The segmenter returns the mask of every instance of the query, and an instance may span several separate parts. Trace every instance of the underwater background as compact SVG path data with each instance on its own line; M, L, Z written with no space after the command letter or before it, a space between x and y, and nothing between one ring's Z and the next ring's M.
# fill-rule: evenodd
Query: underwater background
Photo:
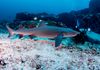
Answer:
M12 20L14 17L16 13L21 12L25 12L38 13L45 12L53 14L58 14L64 12L69 12L73 10L80 10L86 8L90 7L89 6L89 1L91 0L1 0L0 3L0 20L5 19Z
M0 70L100 70L100 0L0 0Z

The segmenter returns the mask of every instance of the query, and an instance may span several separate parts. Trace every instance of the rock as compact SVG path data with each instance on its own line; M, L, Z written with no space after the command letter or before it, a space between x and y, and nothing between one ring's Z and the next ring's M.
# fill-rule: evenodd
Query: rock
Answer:
M49 16L49 14L44 12L42 13L40 13L36 14L36 17L40 18L44 18Z
M3 20L1 20L0 23L0 33L6 33L7 31L6 25L10 22L9 21Z
M75 13L77 13L77 15L83 15L81 14L86 15L90 13L90 9L88 8L84 8L86 9L79 10Z
M81 24L81 27L88 29L89 28L94 32L99 33L100 35L100 22L99 18L100 20L100 15L98 14L89 14L91 15L87 15L81 20L85 23Z
M3 61L5 60L0 60L0 65L5 66L7 64Z
M63 23L68 27L74 29L76 25L76 17L73 15L69 13L62 13L58 15L58 22L62 22Z
M36 69L40 69L41 67L41 65L39 63L37 66L36 64Z
M16 16L15 20L18 21L24 21L29 20L33 20L33 19L35 15L33 14L28 13L24 12L20 12L22 13L17 13Z
M86 40L85 39L85 35L82 31L81 33L71 39L77 44L84 44Z
M89 8L91 13L100 13L100 0L90 0Z

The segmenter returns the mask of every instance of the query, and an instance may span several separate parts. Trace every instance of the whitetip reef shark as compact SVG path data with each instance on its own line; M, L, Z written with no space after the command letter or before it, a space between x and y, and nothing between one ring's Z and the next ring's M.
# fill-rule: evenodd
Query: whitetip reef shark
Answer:
M73 37L77 35L78 34L80 33L78 32L73 30L73 29L61 27L53 26L49 26L44 23L40 23L38 27L27 29L22 28L24 29L22 29L14 30L7 25L6 26L9 32L10 36L14 35L15 34L19 34L24 36L25 35L29 35L41 37L46 38L50 38L55 39L55 47L58 47L62 41L63 37Z

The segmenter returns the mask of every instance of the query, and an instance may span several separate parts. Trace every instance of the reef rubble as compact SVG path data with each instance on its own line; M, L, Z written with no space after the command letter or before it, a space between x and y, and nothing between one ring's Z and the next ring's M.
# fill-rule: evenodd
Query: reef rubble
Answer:
M72 69L77 70L99 70L100 68L100 55L99 51L97 54L95 50L86 50L85 47L89 46L93 47L91 46L96 46L100 47L100 45L93 45L86 43L88 44L82 45L74 45L60 49L61 50L55 50L53 45L54 43L53 41L45 40L41 40L43 39L39 40L35 41L36 40L28 39L29 38L22 40L24 39L13 39L7 38L8 34L2 34L0 34L0 70L74 70ZM83 48L83 50L77 49L73 46L78 46L82 48ZM2 36L2 35L3 35L3 39Z

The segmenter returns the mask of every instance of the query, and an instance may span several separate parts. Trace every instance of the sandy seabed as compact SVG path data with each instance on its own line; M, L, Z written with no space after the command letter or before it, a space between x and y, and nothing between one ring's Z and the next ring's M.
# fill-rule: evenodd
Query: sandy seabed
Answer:
M45 41L41 40L35 41L30 39L20 40L22 39L17 39L13 40L8 38L4 38L4 34L0 40L0 70L100 70L100 57L99 53L97 56L95 53L95 55L88 53L87 53L83 51L79 51L78 49L72 48L63 48L59 50L54 50L56 49L52 46L53 42Z

